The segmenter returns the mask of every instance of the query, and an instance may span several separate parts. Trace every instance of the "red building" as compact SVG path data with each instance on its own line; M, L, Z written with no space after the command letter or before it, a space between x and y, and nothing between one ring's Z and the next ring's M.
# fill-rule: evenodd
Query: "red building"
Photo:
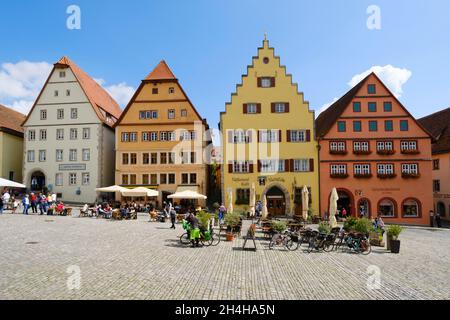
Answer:
M369 75L320 115L316 121L317 137L319 143L320 179L321 199L320 206L321 213L328 211L330 194L333 187L337 188L340 199L338 205L341 211L345 210L353 216L364 215L368 217L382 216L385 222L424 225L429 224L429 211L433 209L432 178L431 136L415 119L374 73Z

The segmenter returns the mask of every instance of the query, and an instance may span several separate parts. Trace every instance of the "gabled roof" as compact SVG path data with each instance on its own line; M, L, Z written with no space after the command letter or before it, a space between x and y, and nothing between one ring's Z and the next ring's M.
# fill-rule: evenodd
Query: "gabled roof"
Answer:
M356 96L359 91L363 86L366 82L369 77L373 76L385 89L392 98L396 100L400 107L405 111L408 116L412 118L419 127L428 135L434 140L433 135L420 123L419 123L403 105L392 92L381 80L374 72L372 72L362 80L342 97L334 103L327 109L319 115L319 116L316 120L316 137L320 138L326 135L329 131L333 125L340 117L345 110L349 106L351 102Z
M202 118L184 90L183 88L164 60L161 60L160 62L153 70L141 83L128 104L115 124L114 127L116 127L120 124L124 117L135 101L137 97L147 82L147 84L150 82L155 82L167 80L174 81L172 82L177 83L181 91L199 119L205 124L206 130L210 129L206 119Z
M432 149L433 154L437 154L450 152L450 107L422 118L417 121L422 125L435 137L436 143L433 144Z
M316 134L317 138L325 136L334 124L342 114L349 105L365 82L370 76L369 75L351 89L343 96L335 102L329 107L326 110L322 112L316 120Z
M176 80L175 76L169 67L164 60L159 61L161 62L153 69L153 71L144 79L149 81L166 80Z
M24 131L22 125L21 127L21 123L25 120L26 116L25 115L7 107L0 105L0 132L2 129L11 130L19 134L23 134Z
M54 68L51 73L46 83L47 83L55 68L70 68L76 78L91 104L98 117L102 122L111 127L113 126L115 122L120 116L122 112L121 109L115 100L111 97L107 91L88 75L85 71L80 68L72 61L68 57L64 56L58 62L54 64ZM31 114L41 95L45 87L45 85L33 106L33 107L28 116L24 122L24 124ZM110 114L115 120L111 120L111 118L107 117L106 113Z

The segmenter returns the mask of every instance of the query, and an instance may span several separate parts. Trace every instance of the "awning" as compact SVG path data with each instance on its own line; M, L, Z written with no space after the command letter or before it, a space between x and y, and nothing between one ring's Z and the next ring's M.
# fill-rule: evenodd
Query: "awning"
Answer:
M20 188L25 189L26 187L25 185L12 181L6 179L0 178L0 187Z
M97 188L96 191L99 192L109 193L120 192L126 191L127 189L123 187L116 185L113 186L101 188Z
M143 187L139 187L129 190L127 189L121 192L122 196L127 197L157 197L159 196L159 192L155 190L148 189Z
M196 186L180 186L179 188L178 186L176 193L169 196L167 197L170 199L184 199L188 200L193 199L202 199L204 200L208 198L204 195L198 193L198 187Z

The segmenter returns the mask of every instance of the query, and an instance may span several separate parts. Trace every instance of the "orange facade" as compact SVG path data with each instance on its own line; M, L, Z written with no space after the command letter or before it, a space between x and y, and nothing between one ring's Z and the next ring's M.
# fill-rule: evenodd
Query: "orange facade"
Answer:
M429 225L429 211L433 209L432 178L431 136L409 113L373 72L318 117L316 125L319 144L320 176L320 209L322 213L328 212L331 189L337 188L340 198L338 205L342 215L343 209L353 216L364 215L370 217L381 215L386 223L399 223L415 225Z

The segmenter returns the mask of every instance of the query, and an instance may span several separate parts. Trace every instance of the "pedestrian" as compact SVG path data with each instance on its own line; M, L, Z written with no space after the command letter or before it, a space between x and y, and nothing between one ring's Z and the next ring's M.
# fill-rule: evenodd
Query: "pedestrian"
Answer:
M6 205L6 210L8 207L8 203L9 205L10 199L11 197L9 192L7 191L9 190L5 190L5 191L2 197L3 203L1 210L2 213Z
M192 247L199 247L200 234L199 223L198 219L192 211L191 211L188 218L187 217L187 221L190 225L190 238L192 245Z
M430 221L430 227L434 227L434 211L432 210L429 211Z
M222 204L219 208L219 220L220 224L223 224L225 215L227 210L223 203ZM257 207L258 209L258 206Z
M436 224L437 228L441 228L441 217L439 212L436 212L435 217Z
M57 201L57 194L54 192L53 191L51 195L52 201L52 205L56 205Z
M172 224L171 229L174 229L175 231L176 227L175 225L176 219L176 212L174 208L171 208L170 215L171 222Z
M345 206L342 210L342 214L343 218L346 218L347 214L347 209L346 211Z
M0 214L3 214L4 207L4 203L3 200L4 202L3 198L3 194L0 198Z
M30 207L30 202L29 195L25 195L25 196L22 201L24 209L23 212L23 214L28 215L29 205Z
M32 212L33 213L37 213L37 196L33 193L31 193L31 195L29 199L30 201Z

